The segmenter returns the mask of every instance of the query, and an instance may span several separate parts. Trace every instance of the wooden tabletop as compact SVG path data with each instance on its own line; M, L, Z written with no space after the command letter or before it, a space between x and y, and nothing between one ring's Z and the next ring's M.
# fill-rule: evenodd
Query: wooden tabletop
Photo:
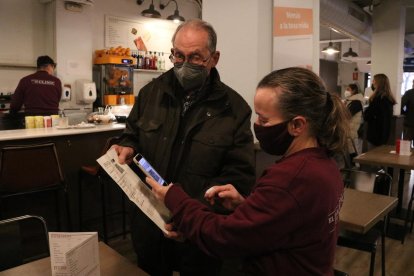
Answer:
M344 193L344 201L339 215L340 221L340 227L343 229L363 234L370 230L374 225L385 217L397 204L398 199L395 197L381 195L345 188Z
M100 266L101 276L136 275L148 275L135 264L131 263L130 261L102 242L99 242ZM16 267L0 272L0 276L19 276L23 275L38 276L51 275L51 263L49 257L35 261Z
M353 160L356 163L381 166L396 168L410 170L414 169L414 155L402 155L396 154L395 150L395 146L391 145L384 145L375 148L369 151L356 156Z

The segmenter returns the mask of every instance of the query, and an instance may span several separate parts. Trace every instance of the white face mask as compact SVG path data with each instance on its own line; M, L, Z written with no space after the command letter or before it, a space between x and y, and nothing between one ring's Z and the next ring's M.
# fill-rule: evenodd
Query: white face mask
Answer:
M345 98L350 98L348 97L352 96L352 93L348 90L347 90L344 92Z

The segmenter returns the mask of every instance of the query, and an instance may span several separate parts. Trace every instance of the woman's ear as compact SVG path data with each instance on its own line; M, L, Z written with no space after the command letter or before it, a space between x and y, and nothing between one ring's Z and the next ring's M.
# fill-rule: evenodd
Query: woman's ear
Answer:
M307 121L305 117L301 116L298 116L291 120L291 121L289 124L288 130L291 135L294 136L298 136L302 134L307 128Z

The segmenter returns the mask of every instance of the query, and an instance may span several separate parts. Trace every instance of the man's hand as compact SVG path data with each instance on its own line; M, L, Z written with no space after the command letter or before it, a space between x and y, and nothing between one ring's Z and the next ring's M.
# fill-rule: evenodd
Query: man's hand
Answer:
M120 164L130 164L134 155L134 149L130 147L125 147L117 145L114 145L110 148L115 150L118 156L118 160Z
M212 206L215 202L215 200L219 200L221 203L221 205L230 210L233 210L245 200L243 196L240 194L238 192L233 185L229 184L225 184L227 185L218 186L214 186L208 189L205 194L205 199L210 202Z

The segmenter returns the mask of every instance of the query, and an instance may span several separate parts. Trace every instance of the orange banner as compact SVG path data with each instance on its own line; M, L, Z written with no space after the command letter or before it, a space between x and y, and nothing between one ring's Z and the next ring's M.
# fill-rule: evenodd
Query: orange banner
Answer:
M273 29L273 36L285 36L302 35L306 35L313 34L313 10L304 8L280 7L274 7L273 12L273 20L274 24Z

